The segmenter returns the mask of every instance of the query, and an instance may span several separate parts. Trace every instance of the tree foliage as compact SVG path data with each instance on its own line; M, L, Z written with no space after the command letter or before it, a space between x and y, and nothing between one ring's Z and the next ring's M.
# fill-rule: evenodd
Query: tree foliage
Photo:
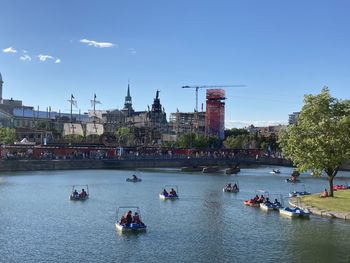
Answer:
M1 127L0 130L0 143L3 144L13 144L15 142L16 138L16 134L15 129L9 128L8 127L6 128Z
M349 160L350 156L350 100L339 100L330 96L328 88L323 88L320 94L316 95L305 95L304 102L297 124L288 126L287 130L281 132L279 141L285 157L291 159L300 172L310 169L315 170L314 174L320 174L321 170L327 174L330 186L330 196L333 196L333 180L344 161Z
M70 135L65 135L64 138L65 141L71 143L81 143L84 139L85 138L81 135L77 134L68 134Z
M224 146L227 148L244 149L249 148L248 143L249 145L249 135L245 135L241 134L236 136L233 135L226 138L224 142Z
M135 141L135 137L133 132L130 128L126 127L122 127L117 130L116 130L115 134L117 141L120 146L130 146L134 145Z
M214 136L211 136L197 135L194 133L187 133L182 135L178 138L176 142L176 146L180 148L187 148L202 149L206 149L210 148L215 149L220 148L222 143L220 139Z
M271 136L272 137L264 137L259 134L251 134L247 133L241 133L236 135L232 135L226 138L224 142L224 146L227 148L244 149L261 149L266 151L270 148L273 152L279 149L279 147L276 141L276 138Z
M238 136L239 135L249 135L249 133L247 129L239 128L234 128L230 129L226 129L225 132L225 138L233 136L234 137Z

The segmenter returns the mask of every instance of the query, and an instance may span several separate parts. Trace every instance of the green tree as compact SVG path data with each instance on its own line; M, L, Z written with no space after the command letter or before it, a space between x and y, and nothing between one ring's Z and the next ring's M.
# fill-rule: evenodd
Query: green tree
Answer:
M217 149L221 148L223 143L222 140L221 140L216 136L210 136L206 139L208 139L208 147L212 149Z
M349 160L350 156L350 100L339 100L330 96L328 88L323 88L320 94L316 95L305 95L304 102L297 124L289 126L286 130L281 132L279 142L285 156L293 161L294 164L301 172L311 168L318 175L322 170L327 174L330 188L330 196L333 196L333 180L344 161Z
M134 134L130 128L126 127L122 127L117 130L116 129L115 135L117 139L119 145L122 146L129 146L134 145L135 139L135 138Z
M235 136L242 135L247 135L249 134L248 130L247 130L243 128L234 128L230 129L227 129L223 132L225 132L225 138L232 136L237 137Z
M220 148L222 143L220 139L214 136L211 136L197 135L194 133L185 133L187 134L183 134L177 139L176 144L176 146L180 148L185 148L204 149L213 148L215 149Z
M262 151L267 151L268 147L269 147L269 143L267 141L263 140L262 140L260 144L260 149L264 150Z
M79 143L83 141L84 137L82 135L76 134L68 134L70 135L65 135L64 138L65 141L71 143Z
M3 144L13 144L15 142L16 138L16 134L15 129L9 128L0 128L0 143Z
M248 134L240 134L236 136L228 136L224 142L224 146L227 148L243 149L256 148L256 145L259 144L258 140L256 135Z
M185 133L187 134L183 134L177 139L176 144L179 148L193 148L194 146L196 137L195 133Z
M193 148L200 149L204 149L208 148L209 141L207 137L203 135L196 135L194 141Z

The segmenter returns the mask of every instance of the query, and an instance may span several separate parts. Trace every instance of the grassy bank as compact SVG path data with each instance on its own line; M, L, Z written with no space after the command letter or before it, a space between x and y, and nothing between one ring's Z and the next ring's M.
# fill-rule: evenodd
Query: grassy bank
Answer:
M331 197L327 198L320 198L320 194L316 194L302 197L301 201L302 201L303 204L313 206L321 210L327 210L339 212L350 212L350 190L343 190L339 191L335 191L334 193L334 197L332 199Z

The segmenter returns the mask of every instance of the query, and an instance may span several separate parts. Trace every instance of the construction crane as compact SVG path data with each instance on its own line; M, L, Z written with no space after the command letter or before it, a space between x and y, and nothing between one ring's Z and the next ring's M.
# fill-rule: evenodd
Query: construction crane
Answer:
M196 92L196 107L195 109L197 113L198 111L198 90L201 89L218 88L235 87L245 87L245 85L204 85L202 86L182 86L182 88L194 88Z

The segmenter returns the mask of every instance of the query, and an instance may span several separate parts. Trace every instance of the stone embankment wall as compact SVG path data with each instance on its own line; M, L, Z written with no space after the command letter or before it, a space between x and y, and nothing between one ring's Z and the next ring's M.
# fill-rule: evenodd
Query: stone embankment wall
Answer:
M0 160L0 171L50 170L61 170L84 169L126 169L149 168L168 168L202 166L210 166L231 167L237 164L242 168L247 167L263 165L271 165L292 167L292 162L283 159L273 158L261 158L257 160L254 158L226 159L212 158L149 158L136 158L134 159L126 159L122 160L110 159L99 160L89 159L43 160ZM350 171L350 162L347 162L341 169Z
M190 167L197 166L211 166L230 167L239 164L241 168L243 167L259 165L270 165L291 166L291 163L285 160L281 159L266 158L257 160L253 158L235 159L196 158L187 159L187 158L150 158L146 159L108 160L77 159L67 160L0 160L0 171L18 171L51 170L61 170L84 169L125 169L148 168L172 168L190 166Z
M0 171L24 171L47 170L58 170L91 169L104 169L105 165L103 161L97 160L2 160L0 163Z
M304 210L307 209L309 210L311 214L317 215L322 217L337 218L346 220L350 220L350 213L344 212L340 212L327 210L323 210L313 206L306 205L299 199L301 198L290 198L289 200L289 204L294 207L299 207Z

